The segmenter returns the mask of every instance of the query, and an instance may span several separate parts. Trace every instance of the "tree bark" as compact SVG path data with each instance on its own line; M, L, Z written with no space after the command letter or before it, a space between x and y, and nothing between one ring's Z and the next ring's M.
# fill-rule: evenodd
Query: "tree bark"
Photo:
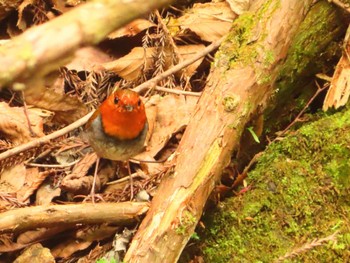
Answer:
M0 89L6 85L16 82L24 82L29 78L44 76L51 71L56 69L60 66L64 65L68 58L81 46L94 45L105 39L108 34L132 20L145 14L155 9L171 3L171 0L151 1L146 1L136 0L132 1L100 0L95 0L79 6L68 12L42 25L30 29L0 47Z
M182 250L191 236L203 210L206 200L220 177L222 170L229 162L232 151L237 148L242 131L252 115L264 108L273 91L273 84L276 78L278 66L284 60L293 35L304 17L312 1L308 0L273 0L269 1L255 1L249 12L240 16L235 22L231 33L217 55L207 84L188 127L185 132L177 152L175 167L161 184L148 213L132 242L124 260L128 262L176 262L180 255Z

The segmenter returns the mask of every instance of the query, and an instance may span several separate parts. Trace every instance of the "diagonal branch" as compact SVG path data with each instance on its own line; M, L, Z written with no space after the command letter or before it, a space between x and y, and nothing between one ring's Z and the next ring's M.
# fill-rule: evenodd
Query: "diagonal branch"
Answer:
M193 116L183 136L177 151L175 167L161 183L156 195L152 201L151 207L132 242L123 261L129 262L176 262L180 255L182 250L191 236L200 217L207 199L220 177L222 170L229 162L232 151L237 149L242 131L252 115L264 108L273 91L273 83L276 78L278 66L284 59L292 38L310 5L312 0L273 0L269 1L254 1L249 12L240 16L233 25L231 34L222 45L213 64L214 66L204 91L198 103Z

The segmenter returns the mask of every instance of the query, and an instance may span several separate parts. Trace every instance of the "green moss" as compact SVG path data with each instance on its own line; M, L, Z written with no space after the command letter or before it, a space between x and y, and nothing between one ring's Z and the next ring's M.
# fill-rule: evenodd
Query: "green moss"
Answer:
M295 37L292 42L288 52L286 61L280 71L278 78L277 87L279 90L279 97L286 98L286 93L293 89L289 88L304 77L313 75L322 71L325 63L322 54L329 46L333 46L333 49L339 50L339 45L332 45L334 39L343 35L345 30L343 21L342 20L338 10L331 4L326 1L318 1L311 9L305 19L301 24ZM320 62L320 58L322 58L322 62Z
M349 164L350 154L350 110L330 116L303 127L298 131L279 142L271 144L259 160L257 167L249 175L247 181L252 188L243 194L227 200L217 208L217 213L212 213L205 218L206 230L200 233L201 239L206 241L201 246L204 256L205 262L273 262L283 255L311 242L316 239L324 238L338 231L337 242L330 241L299 254L295 257L283 262L348 262L350 258L350 204L349 200L350 188L350 168Z
M267 22L270 17L280 4L280 0L267 0L258 11L257 13L247 12L239 16L234 22L229 35L226 41L222 46L217 54L218 59L215 60L221 65L215 65L223 68L228 69L238 66L253 65L253 63L262 53L264 57L260 58L262 62L262 68L255 68L258 72L257 76L261 75L261 82L266 82L270 79L262 71L267 68L274 62L275 58L274 54L272 50L268 50L265 46L261 44L267 36L266 34L260 32L259 28L264 28Z
M232 96L228 96L224 97L223 102L222 102L224 106L225 111L230 112L234 111L236 108L240 100L239 96L235 95L230 95Z
M175 230L177 234L182 235L183 235L188 232L189 229L192 228L197 221L194 215L192 215L189 211L185 210L182 215L180 224L179 225Z

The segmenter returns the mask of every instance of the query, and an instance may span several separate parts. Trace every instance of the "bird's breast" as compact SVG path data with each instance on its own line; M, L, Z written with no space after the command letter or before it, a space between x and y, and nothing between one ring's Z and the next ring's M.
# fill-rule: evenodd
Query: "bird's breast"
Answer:
M144 148L146 136L148 131L148 126L147 121L142 131L136 138L127 140L120 140L108 135L104 131L100 115L99 115L91 121L87 127L86 130L88 137L89 142L92 147L95 151L100 157L109 159L122 161L127 160L141 152ZM129 129L126 126L125 129Z

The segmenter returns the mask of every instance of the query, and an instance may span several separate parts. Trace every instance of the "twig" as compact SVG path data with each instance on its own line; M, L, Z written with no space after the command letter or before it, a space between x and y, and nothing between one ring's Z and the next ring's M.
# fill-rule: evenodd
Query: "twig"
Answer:
M328 0L328 2L334 3L334 4L343 9L347 12L350 13L350 9L348 4L346 4L339 0Z
M111 185L121 183L127 181L129 181L131 176L131 178L134 178L138 177L141 175L137 172L132 174L131 174L120 179L112 181L106 183L106 185Z
M272 142L273 142L279 137L283 136L293 125L299 121L301 116L306 110L309 106L319 94L327 88L329 87L329 84L326 84L321 88L317 82L316 80L317 89L318 88L314 95L312 97L304 107L299 113L293 121L280 133L278 137L275 138Z
M314 248L315 247L323 245L323 243L327 242L328 241L335 241L338 233L338 230L331 235L324 238L318 239L313 240L311 243L307 243L302 246L299 248L297 248L292 251L287 253L283 256L280 257L274 262L278 263L283 261L289 258L292 258L300 254L308 251Z
M78 159L70 163L66 164L45 164L31 163L27 163L24 165L33 167L50 168L64 168L72 166L78 163L81 159Z
M167 70L153 78L149 80L134 88L133 90L139 93L145 90L152 88L154 88L158 82L164 79L178 71L184 68L205 56L220 46L226 37L226 35L218 40L213 42L213 43L206 47L201 51L191 58L182 62Z
M157 85L154 89L157 91L165 92L170 93L176 94L179 95L184 95L200 97L202 93L200 92L192 92L180 90L175 89L171 89L158 86Z
M0 160L2 160L32 148L37 147L49 142L51 140L61 136L85 124L90 117L93 113L94 112L90 112L90 113L73 123L61 129L43 137L41 137L27 143L23 144L11 149L4 152L0 154Z
M230 188L231 189L233 189L243 182L243 180L247 177L248 173L252 166L252 165L256 163L257 159L261 156L263 152L258 152L260 153L255 154L252 159L251 159L249 163L244 169L242 173L238 175L236 179Z
M25 101L25 97L23 96L25 96L23 90L21 92L23 101L23 105L24 113L27 123L30 134L33 137L37 137L36 133L33 130L31 126L31 123L29 117L27 105Z

